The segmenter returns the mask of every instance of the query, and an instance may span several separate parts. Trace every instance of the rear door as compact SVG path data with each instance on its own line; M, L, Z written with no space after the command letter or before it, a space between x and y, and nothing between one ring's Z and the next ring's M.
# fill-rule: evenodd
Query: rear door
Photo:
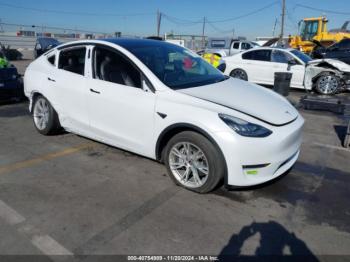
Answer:
M247 72L248 76L248 81L264 84L273 84L273 74L271 68L271 49L260 49L258 50L254 50L246 52L242 54L242 59L244 67L243 69Z
M60 112L60 119L61 123L66 129L79 132L85 134L89 128L89 121L87 111L87 105L86 101L87 97L86 81L87 79L85 75L86 70L85 67L85 62L87 58L87 46L75 46L73 47L68 47L61 50L60 49L58 63L58 70L49 80L54 83L56 87L56 95L55 100L57 104L57 108Z

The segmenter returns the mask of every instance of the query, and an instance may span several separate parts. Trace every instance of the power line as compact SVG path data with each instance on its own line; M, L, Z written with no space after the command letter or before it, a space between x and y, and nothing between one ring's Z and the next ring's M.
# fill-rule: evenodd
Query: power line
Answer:
M49 26L37 25L31 25L21 24L5 23L1 22L0 25L0 26L4 25L5 26L10 26L34 28L42 28L44 27L46 29L60 30L67 31L76 31L84 33L91 33L104 34L108 34L110 33L102 32L93 31L77 29L65 28Z
M227 30L222 30L217 27L211 22L208 20L206 20L207 24L214 30L219 33L224 34L232 33L233 31L233 29Z
M247 17L260 12L273 6L279 3L279 1L275 1L267 5L255 10L239 16L225 19L220 20L212 21L212 23L220 23L232 21Z
M178 25L186 26L190 26L194 25L201 24L203 23L203 19L194 21L182 19L168 15L164 13L162 13L163 17L170 22L171 22Z
M137 13L125 14L105 13L98 13L80 12L76 12L61 10L44 9L28 7L15 5L6 3L0 2L0 6L4 6L17 9L29 10L31 11L47 13L53 13L69 15L89 16L105 16L118 17L143 16L152 15L156 14L154 12L150 13Z
M308 9L315 11L326 13L329 13L341 15L350 15L350 12L344 12L336 11L325 9L321 9L312 7L305 5L300 4L296 4L294 8L295 9L296 7L300 7Z
M239 16L220 20L211 20L211 22L212 24L217 23L222 23L236 20L247 17L260 12L269 8L274 5L278 4L280 2L278 1L274 1L274 2L255 10ZM198 20L187 20L175 17L162 13L168 20L179 25L187 25L202 24L203 22L203 20L202 19Z

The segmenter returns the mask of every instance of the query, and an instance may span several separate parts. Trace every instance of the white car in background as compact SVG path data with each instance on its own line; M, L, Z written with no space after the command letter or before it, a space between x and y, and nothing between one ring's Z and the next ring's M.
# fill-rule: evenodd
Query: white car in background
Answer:
M214 37L208 39L208 43L206 48L203 53L209 53L216 54L222 57L231 56L238 53L254 48L260 47L257 43L245 40L234 39L227 37L220 38L216 37Z
M25 94L30 100L29 108L33 115L34 124L39 133L46 135L56 133L61 127L68 131L157 160L164 162L170 176L175 183L191 190L202 193L211 191L223 180L227 185L246 186L260 184L275 178L286 172L298 158L302 136L303 119L292 105L281 96L260 86L228 77L224 75L197 55L182 47L162 41L133 39L112 39L78 41L61 45L44 54L29 65L24 75Z
M225 74L237 78L260 84L270 85L274 85L274 72L292 72L291 87L296 88L300 88L309 90L314 89L319 93L324 94L333 94L344 89L348 89L350 76L350 66L338 60L330 59L325 59L313 60L308 56L298 50L292 49L263 47L251 50L229 57L222 58L226 64Z

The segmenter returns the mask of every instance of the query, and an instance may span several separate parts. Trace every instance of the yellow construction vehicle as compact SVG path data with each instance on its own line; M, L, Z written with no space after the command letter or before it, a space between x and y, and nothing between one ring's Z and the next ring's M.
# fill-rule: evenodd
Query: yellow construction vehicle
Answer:
M315 45L312 40L316 40L326 47L338 42L344 38L350 38L350 31L346 29L350 21L346 21L341 28L327 31L327 18L322 16L323 17L309 18L305 18L299 22L299 35L289 37L289 44L291 48L298 49L308 54L311 53Z

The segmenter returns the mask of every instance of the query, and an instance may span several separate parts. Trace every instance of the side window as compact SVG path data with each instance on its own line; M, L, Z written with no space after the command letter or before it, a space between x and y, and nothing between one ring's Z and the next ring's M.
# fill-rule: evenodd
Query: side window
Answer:
M243 54L242 57L244 59L252 60L263 61L270 61L271 51L272 50L257 50L249 52Z
M247 50L251 48L251 45L248 43L242 43L242 45L241 49L243 50Z
M58 68L61 69L74 73L82 75L84 75L85 61L86 48L84 47L78 47L80 48L76 48L64 50L61 51L59 57L59 61Z
M141 74L138 69L136 69L134 65L123 56L122 55L107 49L99 47L96 47L94 53L94 61L93 65L94 69L94 78L122 85L134 87L141 88Z
M53 55L47 58L48 62L54 66L55 65L56 55Z
M245 60L253 60L253 55L254 51L250 51L252 52L247 52L242 55L242 58Z
M237 42L234 42L233 45L233 49L239 49L239 44L241 43Z
M272 62L281 63L289 63L287 62L293 59L293 57L292 57L288 54L282 51L278 50L274 50L272 53L272 54L271 58Z

